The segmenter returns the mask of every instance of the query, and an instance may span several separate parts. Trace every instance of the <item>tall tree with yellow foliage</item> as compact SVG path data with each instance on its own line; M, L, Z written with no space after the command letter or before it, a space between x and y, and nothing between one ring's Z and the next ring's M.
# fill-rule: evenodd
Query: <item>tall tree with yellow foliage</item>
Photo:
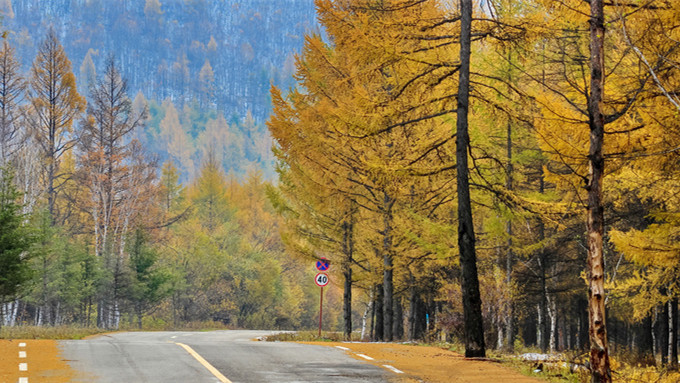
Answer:
M617 44L624 43L633 35L633 30L642 31L655 24L643 16L667 8L658 4L620 1L608 3L598 0L591 1L587 4L576 1L561 0L556 2L537 1L542 12L552 15L549 23L545 24L536 45L541 53L529 76L539 87L527 92L535 96L539 115L533 120L543 149L558 166L553 166L547 178L565 192L565 197L581 205L586 214L587 268L589 292L590 348L593 382L608 382L612 380L609 362L609 350L605 304L607 298L605 261L606 205L608 194L603 188L607 184L605 176L618 171L637 154L652 154L645 146L647 138L654 135L653 126L642 119L655 95L653 76L645 68L643 56L633 50L616 49ZM663 66L664 57L657 56L651 67ZM583 31L588 24L588 35ZM557 122L564 125L556 129Z
M57 199L61 188L68 175L61 172L60 163L63 155L75 145L75 138L73 132L73 126L85 109L86 101L77 91L75 76L72 72L71 63L57 37L55 31L51 29L39 47L37 56L33 63L29 80L28 98L31 105L31 109L28 114L32 129L41 148L43 159L43 180L44 188L47 199L47 209L53 224L58 223Z
M136 172L147 173L133 157L136 153L134 149L135 141L130 138L134 130L141 127L146 117L146 109L136 114L132 109L132 103L127 94L127 85L111 57L107 62L103 76L91 85L91 101L87 116L81 125L78 143L79 159L78 181L88 192L79 200L82 211L89 217L88 225L93 236L93 246L96 257L102 260L105 269L113 275L118 275L122 273L126 251L125 242L140 207L147 198L139 198L150 185L141 184L149 180L144 176L138 178ZM101 290L97 323L100 328L117 328L118 309L119 303L107 293L120 291L119 280L115 278Z

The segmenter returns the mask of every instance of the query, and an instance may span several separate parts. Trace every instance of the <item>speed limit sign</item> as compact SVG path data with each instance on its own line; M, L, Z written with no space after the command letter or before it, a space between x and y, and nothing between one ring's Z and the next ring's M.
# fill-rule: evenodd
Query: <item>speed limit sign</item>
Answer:
M327 274L325 273L317 273L315 277L315 282L318 286L322 287L326 286L329 282L329 278Z

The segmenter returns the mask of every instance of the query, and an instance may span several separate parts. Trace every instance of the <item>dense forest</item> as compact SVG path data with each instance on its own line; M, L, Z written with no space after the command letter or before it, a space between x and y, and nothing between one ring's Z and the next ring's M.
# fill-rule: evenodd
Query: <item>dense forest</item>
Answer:
M270 2L144 2L106 1L66 2L4 1L2 5L4 38L1 52L0 131L0 254L1 325L32 324L46 326L69 324L106 328L137 327L158 328L221 325L256 328L296 328L313 326L319 291L299 282L312 265L287 255L278 237L278 220L265 195L274 176L271 138L263 122L270 108L269 89L271 83L292 84L293 53L302 46L302 33L315 23L313 3L299 2L280 9ZM176 81L171 68L177 59L182 59L184 82Z
M306 29L299 54L274 65L280 81L244 85L213 63L216 95L206 98L199 83L186 92L181 79L153 64L133 66L113 41L131 30L157 27L183 35L174 43L153 43L174 61L192 38L188 28L202 28L200 42L230 39L197 25L202 15L225 17L226 2L147 0L143 9L140 2L119 2L130 26L98 37L94 49L85 40L99 32L85 32L76 41L85 63L79 68L70 61L62 25L42 27L29 63L18 55L22 30L9 32L0 52L0 228L2 325L22 324L165 328L220 323L236 327L302 329L317 325L319 290L313 283L314 261L329 258L331 283L325 305L325 328L372 340L437 340L461 343L468 357L484 357L491 348L507 352L537 350L589 356L593 382L612 382L612 370L625 374L621 362L655 367L630 381L656 381L678 367L678 317L677 172L680 65L680 3L668 0L533 0L453 1L421 0L315 0L319 29ZM73 5L73 15L119 26L106 16L107 2L54 2L47 6L5 1L4 10L15 15L39 11L56 18ZM245 1L228 5L253 17L230 22L254 34L279 20L272 2ZM260 110L247 103L249 91L271 85L271 105ZM275 160L277 181L272 182L260 165ZM292 9L307 9L311 2L290 1ZM236 110L226 100L241 97ZM265 127L258 121L271 110Z
M271 142L264 123L272 109L268 89L272 83L286 88L293 84L294 54L302 48L304 33L318 29L313 2L309 0L288 0L284 3L265 0L213 1L200 0L144 1L114 0L63 0L46 2L37 0L0 0L6 38L15 49L17 58L24 68L29 68L48 29L54 30L72 63L79 93L86 95L89 84L112 54L116 56L120 72L127 81L131 98L142 97L151 102L150 109L153 118L137 134L141 142L164 161L171 158L182 169L181 180L187 182L199 169L205 150L199 135L205 131L210 120L228 124L232 133L230 154L220 159L226 171L241 177L250 169L262 169L265 180L275 179L273 159L270 154ZM183 141L182 148L170 148L159 131L180 128L160 126L170 103L176 109L184 136L171 135Z
M373 339L416 339L435 334L463 342L466 356L484 356L488 348L511 350L531 345L545 351L572 350L588 352L593 383L612 381L612 355L677 370L678 318L677 177L678 119L678 26L679 2L669 1L536 0L532 1L343 1L317 0L317 11L326 35L309 34L296 62L298 86L290 91L273 88L274 111L268 125L274 137L280 184L272 200L284 219L283 240L289 249L309 258L327 253L343 273L346 335L354 328L349 314L352 300L370 297ZM656 381L650 375L638 381Z

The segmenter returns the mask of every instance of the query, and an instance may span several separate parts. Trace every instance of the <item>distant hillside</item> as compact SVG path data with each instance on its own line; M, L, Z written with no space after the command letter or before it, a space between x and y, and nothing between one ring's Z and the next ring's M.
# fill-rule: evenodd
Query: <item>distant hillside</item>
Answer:
M160 103L169 99L181 110L187 107L223 114L228 121L242 123L249 112L257 125L263 124L270 111L269 87L272 83L287 88L293 84L294 56L302 47L304 34L317 28L313 0L32 0L0 0L0 8L4 14L2 24L27 71L48 28L55 29L71 60L81 91L86 94L86 85L110 54L115 56L129 84L131 98L140 92L149 100ZM240 165L225 164L225 169L244 168ZM154 148L163 157L169 157L160 148ZM199 132L188 131L190 137L196 138Z
M89 51L96 68L111 53L117 57L134 93L140 89L147 98L163 100L169 97L176 102L198 99L207 104L213 103L229 114L235 113L244 116L249 109L257 121L264 121L269 111L268 90L271 82L283 86L291 84L293 67L293 54L300 49L305 32L316 28L313 0L113 0L4 0L4 27L10 30L9 39L16 47L24 64L29 65L35 56L37 46L50 26L54 27L72 61L76 75L87 78L89 69L84 61ZM210 96L209 79L201 80L200 72L208 63L214 74L214 95Z

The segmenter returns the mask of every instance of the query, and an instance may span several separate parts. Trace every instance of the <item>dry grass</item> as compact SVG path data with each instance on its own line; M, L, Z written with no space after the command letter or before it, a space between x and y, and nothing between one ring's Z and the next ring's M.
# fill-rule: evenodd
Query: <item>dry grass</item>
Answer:
M85 337L105 332L106 330L88 327L60 326L52 326L48 327L44 326L3 326L0 330L0 339L51 339L55 340L68 339L81 339Z
M320 338L317 331L301 331L299 332L283 332L265 337L265 341L301 342L340 342L345 341L343 333L337 332L322 332ZM351 341L359 341L359 334L352 334L352 338Z

